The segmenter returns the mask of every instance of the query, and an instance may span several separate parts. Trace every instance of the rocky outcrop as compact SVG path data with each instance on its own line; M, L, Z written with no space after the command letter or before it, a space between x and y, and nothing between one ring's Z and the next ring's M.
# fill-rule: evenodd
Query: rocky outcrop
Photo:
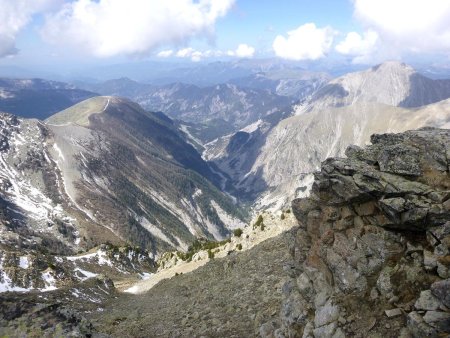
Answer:
M399 134L372 135L372 145L365 148L349 147L346 152L347 158L331 158L322 163L321 171L316 174L310 198L293 200L293 211L299 223L291 249L292 261L288 270L289 278L283 288L285 298L280 313L279 327L270 331L262 330L261 336L294 337L441 337L450 333L450 188L449 166L450 162L450 130L426 128Z

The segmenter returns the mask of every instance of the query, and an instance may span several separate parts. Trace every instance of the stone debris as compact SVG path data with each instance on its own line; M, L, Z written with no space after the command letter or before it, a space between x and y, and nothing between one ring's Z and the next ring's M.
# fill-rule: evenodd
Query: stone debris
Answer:
M386 310L385 311L386 316L389 318L398 317L396 316L401 316L403 313L401 309L397 308L396 309Z

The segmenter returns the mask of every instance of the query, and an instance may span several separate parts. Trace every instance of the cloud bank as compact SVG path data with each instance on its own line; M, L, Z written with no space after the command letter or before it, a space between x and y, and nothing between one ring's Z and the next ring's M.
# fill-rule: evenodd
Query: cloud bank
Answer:
M195 36L211 36L214 31L214 26L217 20L225 15L233 5L234 0L172 0L168 1L152 0L102 0L98 1L90 0L78 0L66 4L57 12L48 16L42 31L42 35L46 41L59 45L70 45L99 57L109 57L117 55L146 55L155 48L162 45L182 43Z
M368 30L362 36L356 32L351 32L347 34L345 40L341 41L336 47L336 51L344 55L354 56L354 63L362 63L370 59L375 51L378 43L379 39L378 33L372 30Z
M273 49L276 55L282 58L292 60L316 60L324 57L330 49L332 45L335 33L331 27L318 28L314 23L307 23L287 33L287 37L280 35L276 37L273 43Z
M354 32L348 34L345 39L335 48L340 53L355 56L354 62L365 61L381 61L388 58L399 58L404 55L411 54L442 53L446 54L450 53L450 1L436 0L354 0L354 16L362 25L366 32L363 37Z
M235 50L229 50L226 52L219 50L212 50L200 51L190 47L184 48L177 51L170 49L161 51L156 54L157 57L162 58L174 57L183 58L190 58L192 61L197 62L207 58L216 57L228 56L242 58L252 58L255 53L255 48L246 44L239 44Z

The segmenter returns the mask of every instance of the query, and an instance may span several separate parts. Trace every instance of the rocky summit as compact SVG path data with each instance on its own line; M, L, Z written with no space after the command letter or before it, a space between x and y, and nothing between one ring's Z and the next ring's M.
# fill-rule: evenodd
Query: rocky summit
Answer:
M399 134L376 134L371 137L372 145L362 148L351 146L346 151L347 158L330 158L322 163L320 172L316 173L311 195L307 198L293 200L292 207L299 224L293 236L290 248L291 260L287 281L283 287L283 300L278 318L261 325L259 333L262 337L445 337L450 334L450 191L449 167L450 163L450 130L424 128Z

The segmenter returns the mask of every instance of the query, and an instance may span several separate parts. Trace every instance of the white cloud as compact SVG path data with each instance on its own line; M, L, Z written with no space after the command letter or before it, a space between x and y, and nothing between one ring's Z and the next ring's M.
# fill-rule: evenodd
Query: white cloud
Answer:
M176 54L176 56L182 58L191 57L192 55L195 51L193 48L186 48L179 50Z
M239 45L236 50L235 53L236 56L242 58L249 58L253 57L255 52L255 48L250 46L246 44L239 44Z
M152 0L98 0L77 0L66 4L59 12L48 17L42 31L43 37L50 42L63 45L70 44L89 52L99 57L108 57L121 54L130 55L145 54L157 47L166 44L177 44L195 36L213 34L215 22L226 14L233 4L235 0L172 0L168 1Z
M173 55L174 53L174 51L172 50L164 50L157 53L157 56L163 58L167 58Z
M446 0L379 0L375 1L371 0L354 0L354 16L363 24L366 29L370 29L376 32L379 36L380 43L384 53L396 53L400 55L407 53L450 53L450 1Z
M273 42L273 48L276 55L282 58L294 60L315 60L324 57L331 47L335 33L331 27L317 28L314 23L307 23L288 33L288 38L278 35Z
M56 0L35 0L31 1L27 0L0 0L0 57L17 54L16 41L17 36L20 32L31 20L33 15L37 13L51 9L56 4L60 1Z
M250 58L254 56L255 50L255 48L250 46L246 44L239 44L236 50L228 50L226 53L226 55L234 57L246 58Z
M363 63L372 57L372 55L375 51L377 44L379 38L377 33L372 30L367 30L363 36L355 32L351 32L347 34L346 38L342 41L335 47L336 51L342 54L347 55L354 56L353 63Z
M175 55L176 57L183 58L190 58L193 62L197 62L204 58L210 56L205 52L198 51L190 47L189 48L185 48L178 51L177 52Z

